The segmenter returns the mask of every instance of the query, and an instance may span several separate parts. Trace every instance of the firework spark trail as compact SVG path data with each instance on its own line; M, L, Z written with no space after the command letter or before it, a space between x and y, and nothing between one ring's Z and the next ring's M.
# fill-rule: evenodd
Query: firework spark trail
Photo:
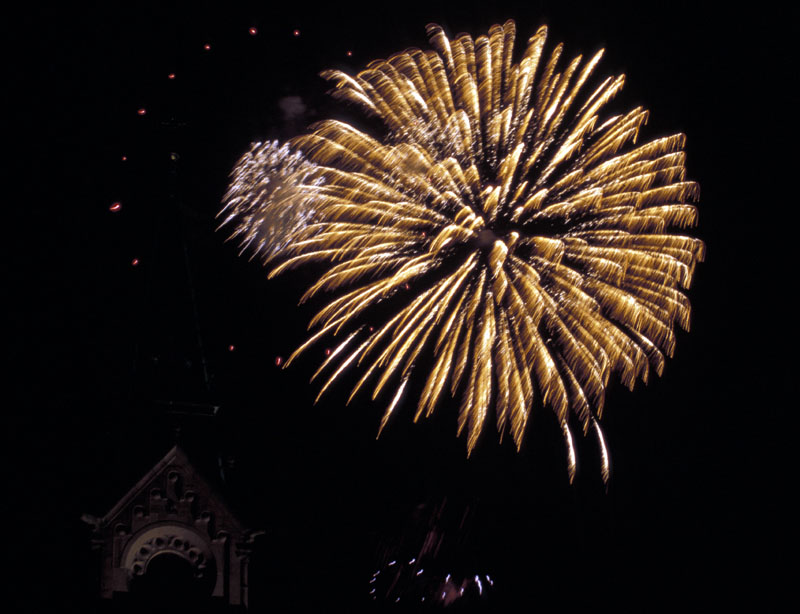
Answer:
M575 453L569 422L573 414L587 434L591 427L601 444L604 480L608 478L608 455L598 421L612 373L631 389L638 378L646 382L652 367L659 376L675 345L674 324L688 330L690 307L684 292L705 249L701 240L671 232L696 225L698 184L686 180L682 133L634 146L649 113L641 108L602 119L599 112L624 85L624 76L609 77L588 93L584 90L603 52L584 62L581 55L564 64L562 44L545 54L546 26L529 39L518 63L512 60L516 26L511 20L476 39L464 34L450 41L438 25L427 26L433 50L412 49L372 63L354 77L332 69L321 74L335 85L331 95L383 120L389 134L383 143L345 123L326 119L286 145L257 146L237 164L223 210L242 244L276 265L270 276L312 261L329 267L302 298L346 289L311 320L319 329L285 364L322 337L348 332L336 355L355 338L358 344L324 385L323 391L353 362L364 370L352 394L376 377L373 399L392 380L398 387L380 425L383 429L421 355L432 361L415 416L430 415L446 388L459 397L458 433L466 432L468 454L473 449L493 405L500 437L507 430L519 449L534 402L553 408L567 442L570 478L575 474ZM366 315L373 306L390 299L400 307L381 325L367 326ZM314 376L334 362L332 355Z
M225 215L223 224L236 220L236 228L231 237L241 237L242 252L249 248L255 253L267 258L275 255L285 248L294 233L309 223L313 216L312 199L300 191L300 185L306 190L313 185L319 185L322 180L311 180L309 185L304 185L314 167L300 152L292 151L287 144L282 146L276 141L264 143L254 143L249 151L241 157L231 174L231 184L224 198L225 206L220 215Z

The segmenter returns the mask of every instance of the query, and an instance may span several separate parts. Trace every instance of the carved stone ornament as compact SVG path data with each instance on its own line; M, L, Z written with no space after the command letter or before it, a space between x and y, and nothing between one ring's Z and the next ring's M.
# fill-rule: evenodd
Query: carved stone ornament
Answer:
M248 567L254 538L261 533L245 529L209 483L197 473L182 450L175 445L102 519L84 515L84 520L93 526L92 545L100 555L100 593L103 598L112 598L115 593L130 592L136 578L145 576L152 561L161 556L170 555L177 556L188 562L196 579L210 588L210 594L232 605L248 606Z
M214 574L216 561L208 541L198 532L184 525L168 523L160 526L155 526L139 532L135 538L131 539L122 555L121 567L129 571L129 578L144 575L151 560L160 555L167 554L176 555L188 562L192 568L197 579L204 580Z

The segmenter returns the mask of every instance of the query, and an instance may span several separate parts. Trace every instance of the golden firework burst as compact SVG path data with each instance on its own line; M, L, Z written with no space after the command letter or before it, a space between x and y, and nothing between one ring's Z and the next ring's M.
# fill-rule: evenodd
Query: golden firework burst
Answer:
M637 137L649 114L643 107L601 119L600 111L622 88L625 76L608 77L587 93L584 89L603 53L562 63L562 44L545 54L546 26L531 36L519 61L512 60L516 27L512 20L475 39L463 34L450 41L438 25L427 26L433 50L411 49L372 63L354 77L334 70L321 73L334 84L333 95L382 120L389 134L382 142L343 122L322 121L284 147L258 144L237 164L223 210L240 238L270 262L278 261L270 276L312 261L328 267L301 300L325 291L339 293L309 323L318 329L285 363L325 336L344 337L313 377L328 374L321 395L350 364L363 369L350 397L367 385L375 398L389 385L396 389L380 424L383 429L419 360L427 370L414 419L430 415L445 392L459 398L458 433L466 432L468 454L474 448L492 407L501 437L508 430L519 448L532 408L539 403L553 408L568 444L570 478L576 471L569 415L599 436L607 480L607 456L599 424L607 383L614 372L629 389L653 370L660 375L675 346L674 324L689 329L690 304L684 293L705 250L702 241L672 231L696 225L698 185L686 179L682 133L636 145ZM397 307L380 323L369 327L365 316L384 300ZM287 210L292 221L276 233L273 222Z

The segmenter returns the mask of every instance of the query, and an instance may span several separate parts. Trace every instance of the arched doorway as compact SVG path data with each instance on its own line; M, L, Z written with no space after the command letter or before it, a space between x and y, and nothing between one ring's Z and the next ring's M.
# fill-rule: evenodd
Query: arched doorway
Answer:
M187 601L204 601L201 611L218 611L217 605L248 608L248 576L253 540L260 532L246 530L207 482L195 470L177 445L102 518L87 517L93 527L92 544L99 557L101 597L114 600L116 610L128 611L116 605L133 600L142 603L141 611L165 610L168 606L158 604L180 604L179 611L186 611Z
M197 611L207 611L211 603L211 595L213 584L208 577L199 577L192 563L184 557L170 552L162 552L153 556L148 562L143 574L134 577L130 585L131 604L143 611L165 612L188 611L187 608L201 608Z

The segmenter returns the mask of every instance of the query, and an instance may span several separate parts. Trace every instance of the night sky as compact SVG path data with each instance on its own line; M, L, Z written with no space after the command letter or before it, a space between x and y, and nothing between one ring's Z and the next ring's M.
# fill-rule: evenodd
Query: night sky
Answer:
M14 63L22 80L8 92L23 105L6 123L27 133L19 146L22 195L5 204L25 219L12 222L12 280L11 361L22 367L6 409L7 507L25 539L18 609L40 612L45 604L88 611L93 598L84 512L102 516L172 445L180 422L182 443L200 468L215 476L220 457L228 472L232 501L246 521L267 531L272 562L267 593L282 611L301 610L300 603L361 603L378 542L399 533L416 507L440 503L475 512L460 562L492 572L498 586L494 609L585 611L588 607L616 607L620 611L656 611L695 601L706 607L771 600L782 585L773 556L787 539L788 448L782 441L790 380L781 373L778 349L796 332L780 324L795 311L783 288L779 207L791 205L771 179L774 130L757 129L759 113L784 121L770 101L775 79L765 65L771 53L760 7L754 14L712 12L695 2L675 2L644 9L601 3L462 1L357 5L289 3L278 9L265 3L84 3L78 8L45 3L17 23ZM376 133L376 126L327 96L320 70L337 67L353 73L372 60L412 46L427 48L425 24L439 22L451 36L464 31L476 36L510 17L517 21L517 49L542 23L549 26L548 48L562 40L568 56L607 49L595 75L627 74L626 85L608 111L644 106L652 112L641 139L686 132L687 174L701 185L700 226L692 231L708 245L688 295L692 303L691 332L679 331L676 353L661 376L631 392L615 381L609 388L603 423L612 458L612 478L604 488L595 441L580 438L577 483L569 485L561 432L550 410L535 410L520 454L508 439L500 445L491 420L469 460L464 438L456 439L456 409L442 403L432 419L412 424L413 403L402 404L379 440L374 439L384 406L365 397L345 408L349 387L341 385L314 407L318 384L307 384L326 347L316 347L286 371L277 367L305 337L307 322L319 304L295 306L316 272L310 267L268 281L261 265L242 256L215 220L232 166L253 141L291 138L315 120L335 116ZM220 406L215 418L180 419L166 412L166 401Z

